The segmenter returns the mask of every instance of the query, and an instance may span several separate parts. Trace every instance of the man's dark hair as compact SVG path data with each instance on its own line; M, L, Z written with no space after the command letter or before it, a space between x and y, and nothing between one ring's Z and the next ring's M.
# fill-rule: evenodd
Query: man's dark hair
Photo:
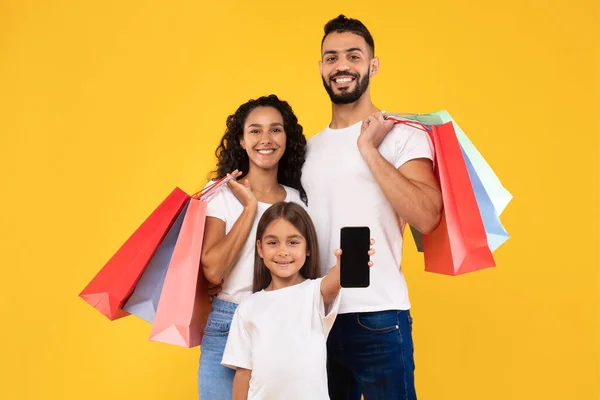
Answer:
M327 36L331 33L335 32L340 33L348 32L353 33L362 37L370 48L372 57L374 54L375 47L373 38L370 32L362 22L356 19L348 18L344 15L340 15L326 23L324 30L324 35L322 40L322 44Z

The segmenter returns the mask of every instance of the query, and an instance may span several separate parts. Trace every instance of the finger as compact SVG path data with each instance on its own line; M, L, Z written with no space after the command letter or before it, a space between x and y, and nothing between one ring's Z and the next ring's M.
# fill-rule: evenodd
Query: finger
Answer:
M373 266L373 262L371 261L369 261L368 264L369 267L372 267Z
M334 254L338 259L341 256L342 252L342 250L341 249L338 249L334 250Z
M245 179L244 181L244 185L246 188L250 188L250 183L248 179Z
M371 256L375 254L375 250L374 249L370 249L368 253L370 257Z
M375 239L371 238L370 240L370 244L371 246L375 244Z
M374 118L382 122L385 120L383 113L379 112L375 112L377 113L374 113Z

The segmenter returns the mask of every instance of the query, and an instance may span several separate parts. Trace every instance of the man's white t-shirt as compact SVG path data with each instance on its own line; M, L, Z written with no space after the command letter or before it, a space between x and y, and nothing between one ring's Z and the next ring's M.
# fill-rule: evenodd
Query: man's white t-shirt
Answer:
M245 298L252 294L254 263L257 225L262 215L271 205L266 203L258 202L257 207L257 212L247 239L239 255L238 260L229 274L224 279L222 290L217 296L218 299L238 304ZM226 228L226 234L228 234L236 221L243 212L243 206L237 198L227 186L222 186L216 195L210 200L207 206L207 217L212 217L217 218L225 222ZM282 185L286 191L287 195L284 201L289 202L294 202L306 207L300 197L299 192L295 189Z
M333 250L340 247L340 228L347 226L368 226L375 241L375 253L371 258L375 265L370 269L370 286L366 288L346 288L340 307L340 313L381 311L390 309L405 310L410 308L407 286L401 267L404 222L399 219L360 153L357 144L362 121L343 129L327 128L308 140L307 155L302 174L302 184L307 194L309 211L316 228L324 273L336 263ZM382 156L397 168L412 159L421 158L433 159L433 145L426 132L404 125L396 125L385 137L378 149Z
M246 299L237 307L231 325L221 364L234 369L243 368L252 370L248 396L248 400L305 400L329 400L326 367L326 340L337 314L341 293L336 298L326 314L320 287L322 277L314 280L309 279L299 284L278 290L257 292Z

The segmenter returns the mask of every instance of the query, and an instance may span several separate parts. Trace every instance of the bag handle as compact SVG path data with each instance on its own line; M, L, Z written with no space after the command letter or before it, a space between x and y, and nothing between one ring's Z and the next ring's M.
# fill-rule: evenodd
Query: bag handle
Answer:
M404 119L399 119L395 117L391 116L386 116L386 119L394 121L395 126L396 125L406 125L423 131L427 133L431 133L431 129L426 125L416 121Z
M199 199L203 201L206 201L215 194L219 188L226 184L230 180L234 179L232 175L228 174L227 175L218 180L214 182L210 185L195 193L191 197L195 199Z

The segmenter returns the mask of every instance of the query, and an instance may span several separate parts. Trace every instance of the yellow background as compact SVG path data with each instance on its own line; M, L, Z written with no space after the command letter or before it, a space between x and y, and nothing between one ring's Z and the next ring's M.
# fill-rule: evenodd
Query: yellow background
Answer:
M213 152L224 129L225 117L247 99L274 92L291 103L310 137L330 120L329 100L322 86L317 65L324 22L342 12L363 20L373 33L382 71L372 82L375 104L389 111L422 112L448 109L516 197L501 218L512 237L494 254L499 267L455 278L423 272L422 258L408 235L404 263L413 305L418 391L420 400L469 399L599 399L598 157L599 102L599 6L597 1L506 0L501 2L449 1L304 1L284 5L282 1L6 1L0 2L0 169L2 177L0 311L0 399L195 399L199 349L185 349L147 341L150 325L134 317L110 322L76 296L140 223L176 185L189 192L201 187L214 163Z

